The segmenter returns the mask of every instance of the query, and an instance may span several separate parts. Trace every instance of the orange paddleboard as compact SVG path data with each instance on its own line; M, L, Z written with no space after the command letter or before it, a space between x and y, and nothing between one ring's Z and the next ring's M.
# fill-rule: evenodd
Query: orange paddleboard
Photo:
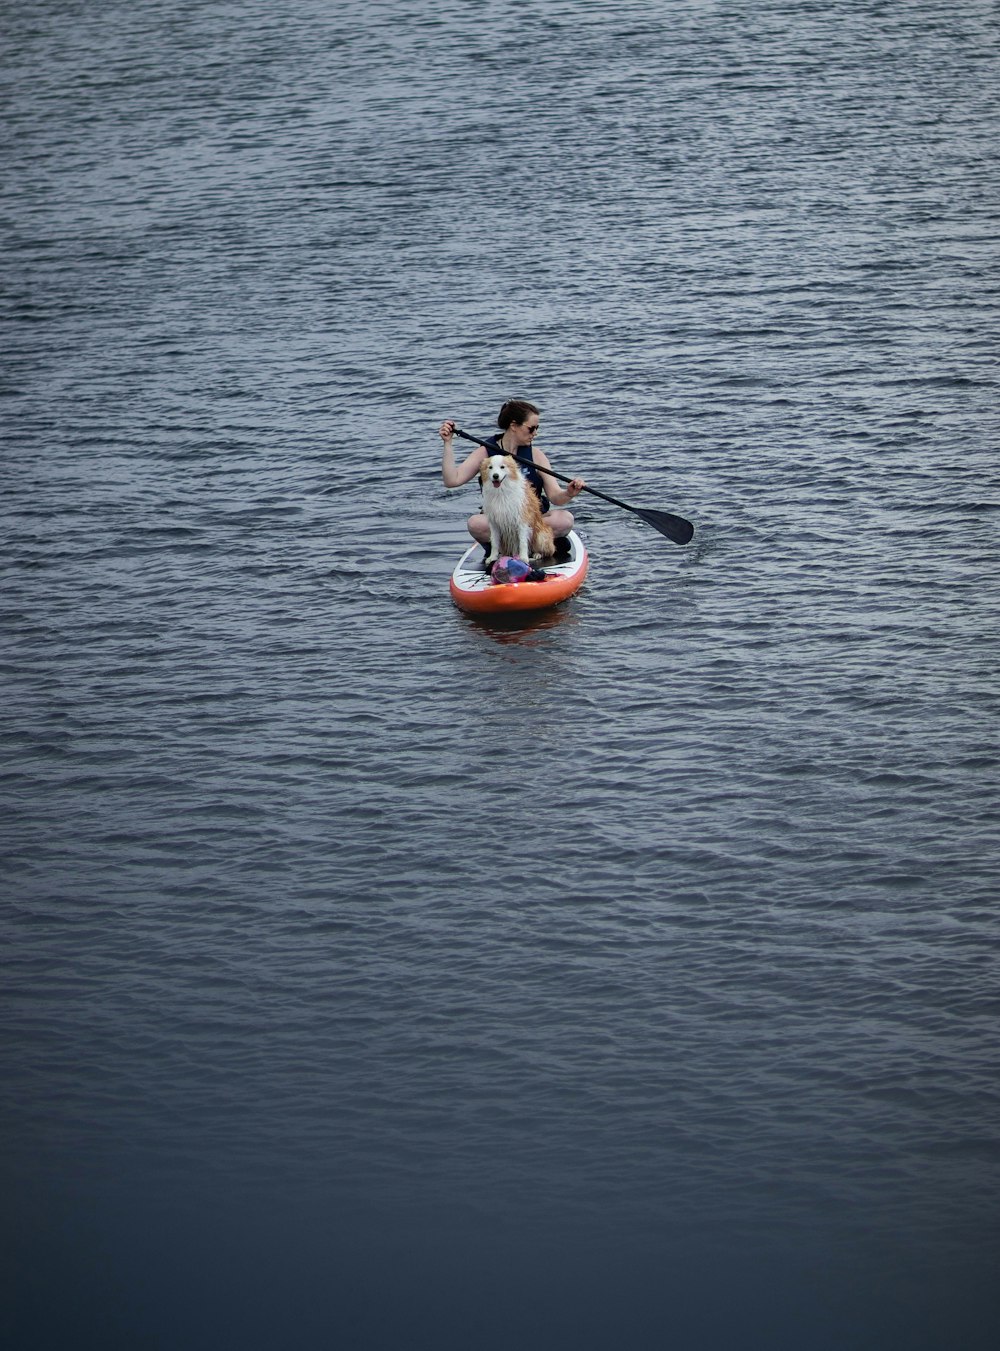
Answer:
M580 588L587 574L589 559L582 540L575 531L568 535L571 551L568 557L544 566L545 580L496 583L482 569L483 548L476 543L469 548L456 565L450 581L450 591L456 606L469 613L484 615L539 609L555 605L569 598Z

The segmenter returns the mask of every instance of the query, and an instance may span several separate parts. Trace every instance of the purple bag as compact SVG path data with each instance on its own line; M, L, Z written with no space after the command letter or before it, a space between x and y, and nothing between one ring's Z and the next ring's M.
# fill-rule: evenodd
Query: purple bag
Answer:
M493 564L490 573L491 579L495 584L516 583L527 580L532 581L544 580L544 572L531 566L519 558L508 556L502 556Z

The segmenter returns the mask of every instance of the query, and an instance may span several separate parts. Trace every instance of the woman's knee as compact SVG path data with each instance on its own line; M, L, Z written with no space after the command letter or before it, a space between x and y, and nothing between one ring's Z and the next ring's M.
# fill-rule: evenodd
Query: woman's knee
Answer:
M490 529L488 521L484 514L477 514L470 517L467 522L467 527L471 536L480 543L486 544L490 542Z
M575 521L573 514L567 510L557 509L549 512L546 518L556 536L561 536L569 533L573 528Z

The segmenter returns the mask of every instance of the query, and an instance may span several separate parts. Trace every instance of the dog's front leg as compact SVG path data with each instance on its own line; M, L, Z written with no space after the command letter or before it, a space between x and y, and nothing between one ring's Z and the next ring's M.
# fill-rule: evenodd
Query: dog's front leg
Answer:
M491 565L500 557L500 552L501 538L499 528L494 522L490 521L490 537L491 539L490 550L485 561L485 565Z
M519 556L525 563L530 563L529 540L530 529L527 523L522 521L519 526L518 538L519 550Z

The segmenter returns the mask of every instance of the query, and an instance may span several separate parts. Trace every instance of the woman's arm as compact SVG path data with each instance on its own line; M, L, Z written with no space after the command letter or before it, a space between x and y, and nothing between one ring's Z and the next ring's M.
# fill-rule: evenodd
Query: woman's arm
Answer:
M556 506L565 506L577 496L585 486L585 480L581 478L574 478L567 485L563 486L549 474L545 474L544 469L552 468L546 454L537 447L533 447L533 459L543 476L543 481L546 495L551 503Z
M454 421L446 420L438 430L443 442L442 469L442 478L446 487L451 488L461 486L474 478L487 454L485 447L479 446L472 451L459 466L455 463L453 447Z

